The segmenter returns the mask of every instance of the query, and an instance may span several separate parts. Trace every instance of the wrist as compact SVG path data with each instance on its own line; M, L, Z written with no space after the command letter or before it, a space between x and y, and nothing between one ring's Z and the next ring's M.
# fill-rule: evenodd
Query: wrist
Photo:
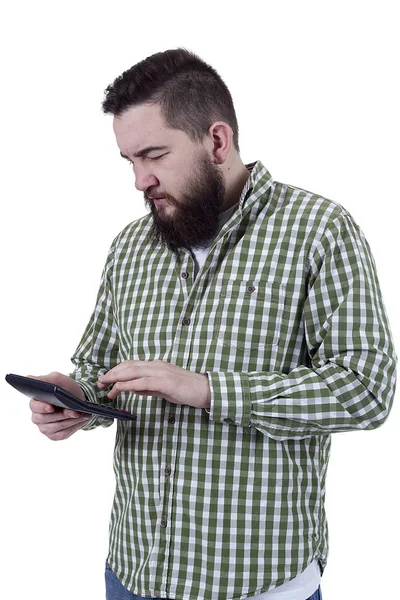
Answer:
M206 385L205 390L205 394L204 401L201 407L205 409L209 409L211 404L211 390L209 381L208 376L207 374L204 374L203 377L205 381Z

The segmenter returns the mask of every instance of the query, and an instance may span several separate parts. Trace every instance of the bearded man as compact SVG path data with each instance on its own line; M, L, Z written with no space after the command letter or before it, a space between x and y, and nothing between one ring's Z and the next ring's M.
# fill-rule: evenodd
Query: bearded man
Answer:
M350 214L339 204L313 193L274 181L260 160L245 166L240 158L236 115L229 90L214 69L188 50L178 49L155 54L127 70L107 88L102 108L112 116L119 153L132 167L137 189L143 192L150 214L128 225L111 244L94 311L72 360L76 367L69 377L55 372L43 377L92 402L111 403L138 416L136 422L118 421L114 459L116 483L105 577L107 599L168 598L179 600L230 600L241 598L300 600L321 598L320 579L327 561L328 545L325 509L325 482L332 433L376 428L384 422L392 406L396 356L369 246ZM113 420L61 410L32 399L32 419L49 439L65 439L80 429L109 426Z

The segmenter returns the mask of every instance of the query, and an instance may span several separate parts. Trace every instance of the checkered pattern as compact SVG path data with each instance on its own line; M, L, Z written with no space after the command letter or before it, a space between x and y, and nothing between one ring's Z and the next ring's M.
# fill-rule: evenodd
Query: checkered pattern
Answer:
M106 393L95 388L98 375L126 360L163 360L209 376L212 398L209 411L169 403L161 398L122 393L115 404L138 415L137 422L118 422L114 460L116 490L110 525L109 563L126 588L144 597L165 597L189 600L246 598L271 589L298 575L314 558L326 565L328 546L324 499L331 433L376 428L386 420L394 396L396 358L370 249L361 231L344 207L311 193L275 182L260 161L248 166L251 172L236 210L219 233L196 280L192 256L184 249L177 255L148 243L151 215L128 225L113 241L103 275L95 309L73 358L75 377L91 401L107 402ZM103 418L95 417L85 428L111 424Z

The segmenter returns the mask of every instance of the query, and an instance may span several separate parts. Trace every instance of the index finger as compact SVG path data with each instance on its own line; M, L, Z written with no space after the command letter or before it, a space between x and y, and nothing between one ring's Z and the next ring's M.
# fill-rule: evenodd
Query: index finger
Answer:
M98 385L103 386L119 381L128 381L142 376L144 369L146 369L146 373L151 368L151 364L147 361L136 361L130 360L122 363L111 369L106 374L98 376Z

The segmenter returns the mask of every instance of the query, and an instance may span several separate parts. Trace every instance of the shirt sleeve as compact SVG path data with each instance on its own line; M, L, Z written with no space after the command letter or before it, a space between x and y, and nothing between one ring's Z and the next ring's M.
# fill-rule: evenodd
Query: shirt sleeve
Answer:
M98 389L97 384L98 376L104 374L118 364L119 341L118 330L113 313L113 294L111 281L114 258L114 242L109 251L101 279L95 307L81 340L71 359L76 369L68 376L75 380L83 390L88 401L103 404L112 403L107 397L108 389ZM86 430L95 428L100 425L107 427L113 423L113 419L95 415L82 429Z
M327 226L321 238L314 246L308 262L307 294L303 314L305 337L308 357L305 363L288 372L208 372L211 394L210 419L255 428L277 440L294 439L352 430L377 428L384 422L390 412L395 390L396 355L376 273L376 267L367 241L349 214L345 211Z

